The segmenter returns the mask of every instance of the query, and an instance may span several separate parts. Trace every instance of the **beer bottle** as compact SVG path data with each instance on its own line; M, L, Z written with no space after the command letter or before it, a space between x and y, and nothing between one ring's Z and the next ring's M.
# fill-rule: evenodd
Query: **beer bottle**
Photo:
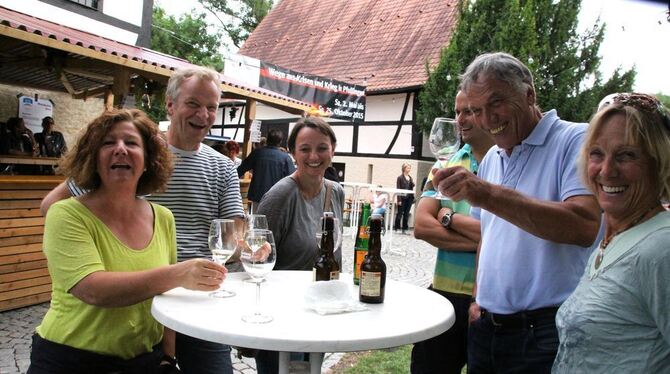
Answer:
M383 223L382 215L374 214L369 218L369 249L360 268L361 273L360 277L359 296L359 301L367 303L382 303L384 300L386 275L386 266L381 257L381 247L382 249L381 234Z
M320 251L319 255L316 260L313 267L313 281L326 281L339 279L340 268L334 257L334 216L332 212L324 212L321 229L322 231Z
M367 223L370 215L370 203L365 203L362 210L361 210L358 222L358 230L355 243L354 251L353 272L354 284L358 285L360 277L360 266L368 250L368 227Z

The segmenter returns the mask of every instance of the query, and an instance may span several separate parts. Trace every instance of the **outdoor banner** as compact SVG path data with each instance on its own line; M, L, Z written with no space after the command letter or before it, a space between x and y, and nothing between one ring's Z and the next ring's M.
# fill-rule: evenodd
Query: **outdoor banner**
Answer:
M21 95L18 96L19 106L19 111L18 116L23 119L26 126L34 133L41 133L43 129L41 125L43 118L47 116L53 116L53 105L52 100L35 98L29 96Z
M297 72L260 61L260 73L259 86L286 96L312 104L319 111L328 113L331 118L340 119L355 122L365 122L365 86L354 85L332 79Z

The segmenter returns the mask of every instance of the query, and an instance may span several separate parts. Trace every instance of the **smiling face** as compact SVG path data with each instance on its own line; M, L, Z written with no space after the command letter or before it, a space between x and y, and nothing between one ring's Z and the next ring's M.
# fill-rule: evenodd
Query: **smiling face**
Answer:
M515 146L521 143L532 131L539 120L535 108L535 93L533 89L526 85L526 90L522 90L507 83L490 76L485 76L469 86L466 92L470 107L474 115L476 125L493 136L495 143L510 154Z
M296 161L297 168L296 173L299 177L315 177L322 178L326 169L331 163L335 149L329 136L322 133L316 129L308 127L304 127L297 133L295 144L295 149L292 154Z
M183 150L197 150L202 141L215 121L218 108L220 93L219 89L214 81L199 78L195 76L191 76L183 81L176 99L167 98L167 110L171 121L168 133L168 139L170 144Z
M117 187L126 184L135 191L139 179L144 171L145 163L145 149L143 140L137 128L130 121L124 121L114 124L102 140L102 144L97 154L97 160L96 169L101 181L101 188Z
M592 144L586 148L587 154L587 173L589 185L594 192L609 222L615 225L620 222L626 224L647 212L650 207L658 204L658 189L653 170L653 162L650 156L639 146L627 142L625 115L617 114L612 116L603 123L598 134L594 138Z
M459 127L459 128L463 142L470 144L476 147L480 144L486 143L490 144L490 135L480 127L476 126L474 116L472 111L470 108L470 103L464 92L460 91L457 94L455 101L455 105L456 121Z

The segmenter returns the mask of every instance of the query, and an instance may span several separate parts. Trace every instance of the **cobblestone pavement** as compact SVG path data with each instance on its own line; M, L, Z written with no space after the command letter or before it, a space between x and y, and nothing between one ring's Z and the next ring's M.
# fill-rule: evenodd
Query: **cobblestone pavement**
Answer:
M48 303L38 305L0 313L0 374L26 373L29 363L31 339L35 328L41 321L48 308ZM393 241L393 250L382 255L387 265L387 274L390 279L407 282L421 286L427 286L431 281L436 252L431 246L422 241L414 239L411 235L394 234ZM235 374L249 374L256 373L254 360L249 358L237 359L233 350L233 366ZM345 236L343 240L343 272L352 272L353 252L353 239L349 236ZM338 362L344 353L330 353L325 356L322 371L327 374L330 368ZM309 367L304 363L292 363L291 373L309 373Z

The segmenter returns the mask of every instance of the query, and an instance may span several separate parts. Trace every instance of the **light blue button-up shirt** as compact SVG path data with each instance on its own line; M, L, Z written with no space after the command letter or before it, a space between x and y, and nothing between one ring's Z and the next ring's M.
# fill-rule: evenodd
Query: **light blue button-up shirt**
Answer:
M484 308L494 313L508 314L520 311L560 305L574 290L584 270L586 262L596 244L588 248L552 242L537 237L483 209L472 208L472 216L481 220L482 240L477 277L477 302ZM525 195L542 200L553 201L563 201L573 196L592 194L581 182L577 166L577 159L582 143L587 124L562 121L553 110L546 113L528 137L515 147L510 155L497 146L492 147L482 161L478 175L486 181L513 189Z

